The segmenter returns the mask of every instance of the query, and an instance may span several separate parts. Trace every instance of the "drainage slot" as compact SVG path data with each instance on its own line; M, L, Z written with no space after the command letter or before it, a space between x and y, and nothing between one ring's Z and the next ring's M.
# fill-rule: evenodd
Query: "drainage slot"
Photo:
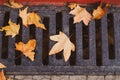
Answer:
M34 24L29 26L30 28L30 39L35 39L37 37L35 35L36 27Z
M101 20L97 20L95 21L96 31L96 60L97 66L101 66L102 64L102 47L100 46L102 46L101 33Z
M107 17L108 28L107 26L108 30L108 40L109 54L109 59L115 59L115 51L114 38L114 29L113 16L112 14L108 14Z
M8 58L8 37L5 36L5 32L3 32L2 35L2 53L1 57L4 59ZM4 17L4 21L3 26L7 26L8 24L9 19L10 15L10 12L6 12Z
M48 65L49 63L49 53L48 55L49 51L49 18L45 17L43 20L43 23L47 29L48 30L43 30L43 41L42 52L43 50L42 55L42 59L43 65Z
M82 39L83 43L83 59L89 59L89 27L84 25L83 23L82 25L82 32L83 30L82 36L83 34L82 38L83 40Z
M70 32L69 36L71 37L69 37L72 43L73 41L74 45L76 42L75 38L76 39L75 35L76 37L76 33L75 24L73 24L73 18L70 18L69 21L69 34ZM71 52L70 61L70 65L75 65L76 63L76 52ZM76 50L75 49L75 51L76 51Z
M56 12L56 34L59 34L59 31L62 31L62 12L58 12L57 14ZM62 59L62 51L56 54L56 59Z
M22 41L22 20L19 16L17 19L17 24L20 24L20 30L18 35L16 35L16 38L15 43L17 43L21 41ZM21 65L21 57L22 53L20 51L16 50L15 51L15 64L17 65Z

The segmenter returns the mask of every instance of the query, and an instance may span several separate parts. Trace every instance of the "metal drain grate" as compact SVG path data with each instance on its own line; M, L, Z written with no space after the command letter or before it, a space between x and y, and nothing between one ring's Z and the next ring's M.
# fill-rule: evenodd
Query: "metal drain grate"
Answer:
M87 28L83 23L77 24L73 24L73 16L72 16L68 14L69 12L68 8L64 7L48 6L37 6L29 7L29 11L34 11L38 13L42 16L43 20L43 22L46 26L47 30L45 31L41 29L34 27L35 26L31 24L29 28L24 28L26 27L22 26L22 21L20 17L19 19L18 13L18 9L12 9L4 6L0 6L0 26L4 26L7 25L9 18L11 18L13 22L19 23L21 25L20 34L15 37L16 38L6 37L4 36L5 34L1 32L0 35L0 61L6 65L7 69L6 70L7 74L120 74L120 22L120 8L116 7L109 8L109 10L108 14L104 16L101 20L92 20ZM56 55L50 56L48 55L49 51L54 44L54 42L49 39L49 36L54 34L58 34L59 31L63 31L68 35L66 36L71 36L71 40L76 46L76 52L74 52L71 56L69 61L65 63L63 59L62 52ZM14 43L17 42L21 41L26 42L30 39L34 39L33 38L37 40L37 44L35 52L36 52L35 58L35 62L31 62L28 58L20 54L22 53L18 51L15 51L15 47Z

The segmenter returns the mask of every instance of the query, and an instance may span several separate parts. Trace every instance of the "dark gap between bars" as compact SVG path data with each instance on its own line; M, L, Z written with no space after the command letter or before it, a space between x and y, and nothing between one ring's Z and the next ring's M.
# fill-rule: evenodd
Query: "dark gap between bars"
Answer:
M62 12L58 12L57 14L56 12L56 34L59 34L59 31L62 31ZM62 57L63 51L60 52L56 54L56 59L62 59Z
M30 28L29 27L30 31L29 29L30 32L29 35L30 33L29 38L30 39L36 39L35 33L36 31L36 26L33 24L29 26Z
M82 34L82 38L83 40L82 39L83 43L83 59L89 59L89 27L87 26L85 26L84 22L82 25L82 29L83 33Z
M73 25L73 18L70 18L69 21L69 34L70 32L69 37L72 43L74 43L76 46L76 31L75 27L76 27L74 23ZM76 52L71 52L70 61L70 65L74 66L76 63L76 55L77 57ZM76 51L76 50L75 49L75 51Z
M21 25L20 26L19 34L17 35L16 36L15 43L21 42L22 40L22 20L19 16L17 19L17 24ZM21 60L22 52L21 52L17 50L15 50L15 64L17 65L21 65Z
M95 24L96 34L96 64L97 66L101 66L102 64L102 46L101 48L102 44L102 41L101 36L102 38L101 33L101 29L102 31L101 26L101 20L95 20Z
M42 51L43 51L42 54L42 61L43 65L48 65L49 63L49 18L48 17L44 17L43 22L43 23L47 29L48 30L43 30L43 38Z
M109 54L109 59L115 59L115 51L114 38L114 28L113 17L113 13L112 15L111 13L107 15L107 19L108 27L107 25L108 31L108 40Z
M4 35L6 34L4 30L2 33L2 56L1 54L2 59L7 59L8 57L8 37ZM3 27L9 25L8 22L9 22L10 12L5 12L4 19Z

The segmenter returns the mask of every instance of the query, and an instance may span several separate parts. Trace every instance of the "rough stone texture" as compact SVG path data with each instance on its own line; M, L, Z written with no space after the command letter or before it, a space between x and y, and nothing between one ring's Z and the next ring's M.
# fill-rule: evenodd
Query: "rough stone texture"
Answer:
M51 75L51 80L69 80L69 76L67 75L60 75L56 76L58 75L53 75L52 77Z
M18 75L14 77L16 78L14 79L21 80L33 80L33 76L25 75Z
M115 76L111 75L107 75L106 77L105 75L105 80L115 80ZM119 78L119 80L120 80L120 79Z
M120 75L116 75L115 78L115 80L120 80Z
M113 75L99 76L95 76L87 75L89 76L85 75L6 75L7 79L9 76L11 79L12 80L120 80L120 75Z
M34 75L33 78L33 80L50 80L51 77L46 75Z
M69 77L71 78L68 80L86 80L87 78L87 76L81 75L76 75L78 76L73 75Z
M88 75L87 80L104 80L104 76L89 76Z

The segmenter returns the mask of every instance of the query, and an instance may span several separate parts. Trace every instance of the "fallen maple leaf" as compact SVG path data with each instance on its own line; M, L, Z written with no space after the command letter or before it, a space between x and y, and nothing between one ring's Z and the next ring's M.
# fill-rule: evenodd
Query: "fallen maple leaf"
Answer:
M0 64L0 68L6 68L6 66L1 63Z
M76 6L80 4L75 3L69 3L68 7L71 9L75 9L73 8L78 7Z
M34 50L36 46L36 40L34 39L30 40L27 42L27 44L22 43L24 42L20 42L17 44L18 43L15 44L16 48L16 50L19 50L20 51L27 57L32 61L34 61L34 57L35 53Z
M83 21L86 26L88 26L89 21L91 20L92 16L86 9L87 8L83 8L78 5L71 11L70 12L69 14L75 15L74 18L74 23L78 23L82 21Z
M107 13L108 5L107 3L106 5L103 10L101 6L102 6L102 4L98 6L97 9L93 11L92 16L93 14L93 19L100 19Z
M49 55L57 54L59 52L63 50L63 53L65 62L68 60L71 54L71 51L75 51L75 46L63 32L59 32L59 35L56 35L50 36L50 39L54 41L58 41L57 42L52 48L49 53Z
M4 74L4 71L2 69L0 72L0 80L6 80L6 78Z
M45 25L41 23L41 18L38 14L33 12L29 13L27 13L28 7L23 10L21 10L19 11L19 15L22 19L22 22L24 26L28 27L28 25L35 24L35 26L43 29L46 30L45 26L43 26Z
M8 0L10 1L3 4L9 7L16 8L22 8L24 6L21 4L14 1L16 0Z
M10 24L7 26L1 28L3 29L0 29L0 31L4 31L5 29L6 33L6 36L10 36L11 34L12 38L16 36L18 34L19 34L20 25L18 23L18 26L15 22L14 24L10 19L8 23Z
M31 25L31 24L35 24L35 26L43 29L46 30L45 26L43 26L45 25L39 22L40 20L41 22L41 17L37 14L33 12L27 14L29 15L27 19L28 20L28 24Z
M19 15L22 19L22 21L23 25L27 27L28 25L27 20L28 14L27 13L28 7L24 8L26 9L20 10L19 11Z

